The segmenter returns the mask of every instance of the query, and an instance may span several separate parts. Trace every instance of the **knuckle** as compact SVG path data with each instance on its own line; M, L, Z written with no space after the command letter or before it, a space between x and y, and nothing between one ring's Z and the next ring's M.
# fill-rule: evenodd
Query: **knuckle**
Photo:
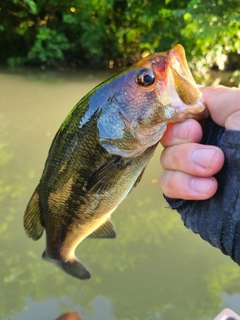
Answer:
M174 166L174 167L179 165L180 160L181 158L184 154L184 150L182 146L183 145L177 145L173 147L172 146L171 153L171 159L172 163Z
M169 147L168 147L162 151L160 158L160 162L162 166L163 169L173 169L178 167L180 163L181 158L183 155L183 151L181 145L177 145Z

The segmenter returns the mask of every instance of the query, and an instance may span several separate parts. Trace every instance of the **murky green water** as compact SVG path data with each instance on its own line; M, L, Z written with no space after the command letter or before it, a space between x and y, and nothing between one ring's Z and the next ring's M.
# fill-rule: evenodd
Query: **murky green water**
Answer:
M70 311L78 311L84 320L170 319L175 320L194 319L212 319L225 307L230 307L240 315L240 269L232 261L188 230L185 229L177 213L167 208L157 181L161 170L159 163L160 147L148 167L141 183L119 207L112 215L118 235L116 240L101 240L89 239L80 244L77 250L77 255L91 271L93 277L88 281L81 281L71 277L40 258L45 246L45 238L35 242L27 238L23 229L22 217L28 201L40 177L49 147L56 131L69 111L82 96L107 76L102 74L97 76L81 74L46 73L20 73L16 74L3 72L0 75L0 242L0 273L1 277L0 302L0 318L19 320L52 320L61 314Z

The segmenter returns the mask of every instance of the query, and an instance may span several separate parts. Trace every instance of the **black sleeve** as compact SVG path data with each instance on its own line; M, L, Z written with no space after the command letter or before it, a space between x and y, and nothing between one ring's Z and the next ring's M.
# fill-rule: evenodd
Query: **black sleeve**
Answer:
M217 125L210 119L208 119L203 132L202 144L213 145L220 147L223 151L225 155L225 160L223 168L215 176L219 185L216 194L211 198L207 200L197 201L189 200L173 199L165 197L172 208L177 210L180 214L185 226L201 236L205 240L215 247L219 248L224 254L228 255L240 266L240 131L231 130L227 130Z

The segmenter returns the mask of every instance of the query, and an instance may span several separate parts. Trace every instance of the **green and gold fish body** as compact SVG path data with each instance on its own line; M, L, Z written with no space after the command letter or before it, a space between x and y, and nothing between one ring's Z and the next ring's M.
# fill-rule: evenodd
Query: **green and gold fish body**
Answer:
M101 84L84 97L74 108L63 123L55 137L49 152L41 180L28 204L24 218L24 224L27 235L35 240L40 238L45 228L47 243L43 258L54 263L72 276L82 279L90 279L90 273L86 268L75 256L74 252L77 245L86 237L105 238L114 238L116 234L111 219L111 214L120 203L140 180L146 166L151 158L158 143L166 129L167 123L181 121L187 118L202 118L205 107L201 99L201 94L195 84L187 65L183 48L178 45L167 52L150 55L136 64L126 71L112 78Z

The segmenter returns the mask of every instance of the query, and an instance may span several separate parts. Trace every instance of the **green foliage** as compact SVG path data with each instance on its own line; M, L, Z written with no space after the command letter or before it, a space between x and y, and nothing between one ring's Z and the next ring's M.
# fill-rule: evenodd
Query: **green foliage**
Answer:
M202 1L196 0L191 0L188 5L183 17L187 25L180 31L184 39L184 44L191 61L191 66L194 70L198 70L198 76L202 77L210 67L218 67L219 70L224 70L229 63L228 59L231 52L240 53L240 17L239 15L240 11L238 3L236 0L229 0L226 7L226 3L221 0ZM240 68L239 61L237 67Z
M41 64L59 66L94 65L105 66L109 64L119 66L129 64L139 59L142 55L157 51L164 51L179 43L183 44L185 48L193 69L198 71L200 76L206 73L206 68L213 67L224 69L228 64L229 53L240 53L240 8L237 0L230 0L226 3L221 0L120 0L73 0L69 1L57 0L9 0L0 2L0 47L3 48L0 53L0 61L13 65L22 63L31 64ZM233 68L239 68L239 63Z
M34 60L44 62L48 61L50 63L54 64L54 62L59 60L63 60L64 56L64 50L70 49L71 45L65 35L61 33L59 33L55 30L45 27L39 27L38 32L36 36L36 40L34 44L30 50L27 56L27 60Z

